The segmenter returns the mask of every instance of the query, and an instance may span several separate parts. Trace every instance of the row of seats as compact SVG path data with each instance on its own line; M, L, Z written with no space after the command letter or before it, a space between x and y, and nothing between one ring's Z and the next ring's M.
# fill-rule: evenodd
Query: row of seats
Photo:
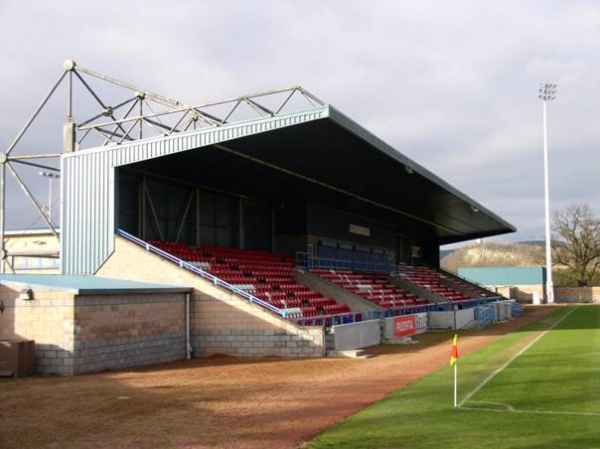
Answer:
M444 273L440 273L440 277L446 279L446 281L459 288L464 291L468 291L473 298L477 297L481 298L490 297L496 297L499 295L491 291L478 285L469 282L459 277L449 274Z
M389 283L385 276L373 274L361 273L355 273L349 270L318 269L314 269L310 272L324 279L372 302L384 308L396 308L421 304L427 304L428 301L395 285Z
M293 260L289 255L272 255L265 251L249 250L211 246L206 245L195 247L179 243L156 241L149 241L155 246L177 257L194 265L228 283L251 294L256 297L280 309L284 309L288 318L295 321L305 318L311 318L319 316L352 313L351 309L345 304L338 304L334 298L324 297L320 292L311 290L306 286L295 282Z
M457 302L472 299L471 297L447 285L441 284L440 279L444 276L440 273L428 267L422 266L416 267L400 275L410 282L418 286L423 289L435 294L449 301Z
M349 270L313 269L311 272L341 287L375 303L384 308L395 308L401 305L426 304L428 301L389 283L385 276L372 274L355 273ZM474 299L492 295L484 290L459 278L451 278L431 268L425 267L419 267L403 266L398 275L417 286L434 294L448 301L456 302ZM439 280L445 279L444 284ZM462 293L466 291L471 294Z
M192 264L278 308L286 310L287 317L296 321L305 319L332 315L353 313L346 304L338 304L334 298L323 297L321 293L295 282L293 259L287 255L272 255L266 251L250 250L203 245L195 247L180 243L156 241L149 241L154 245L175 256ZM386 276L374 274L357 273L347 270L313 269L312 273L386 309L394 309L428 304L427 300L405 290L389 282ZM471 284L461 285L457 290L446 284L458 283L458 279L446 279L443 284L440 280L444 275L430 268L405 266L399 273L402 278L449 301L461 301L483 296L481 292L470 296L460 291L468 291Z

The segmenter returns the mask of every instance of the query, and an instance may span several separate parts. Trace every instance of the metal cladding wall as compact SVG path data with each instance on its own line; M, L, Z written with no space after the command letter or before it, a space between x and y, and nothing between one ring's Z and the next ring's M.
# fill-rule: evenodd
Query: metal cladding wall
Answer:
M545 267L537 266L532 267L471 267L459 268L458 275L466 279L477 282L482 285L491 286L541 285L545 283L546 278L545 273Z
M115 190L114 169L117 167L198 148L238 138L324 118L329 115L329 106L324 106L290 114L172 135L167 137L142 140L126 144L103 147L66 154L61 157L61 229L62 274L93 274L113 251L115 227Z
M96 152L63 158L61 162L62 216L61 255L61 273L66 274L93 274L113 249L114 219L114 168L112 157L114 151L108 150L104 152Z

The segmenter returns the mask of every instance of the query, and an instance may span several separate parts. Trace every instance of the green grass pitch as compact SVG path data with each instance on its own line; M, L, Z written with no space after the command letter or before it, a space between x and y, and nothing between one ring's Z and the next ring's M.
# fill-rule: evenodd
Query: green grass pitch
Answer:
M313 448L600 448L600 306L574 306L563 308L540 321L506 336L477 352L458 360L458 408L453 408L453 368L449 366L391 395L382 401L360 412L328 430L305 446Z

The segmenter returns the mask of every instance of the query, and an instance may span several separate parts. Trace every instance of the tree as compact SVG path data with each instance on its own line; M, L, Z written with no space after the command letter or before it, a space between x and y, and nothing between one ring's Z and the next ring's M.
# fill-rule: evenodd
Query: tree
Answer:
M566 277L573 281L579 286L587 286L594 277L600 265L600 219L595 218L588 204L570 205L565 210L557 212L554 217L555 240L558 242L552 246L554 258L557 263L566 267L565 273Z

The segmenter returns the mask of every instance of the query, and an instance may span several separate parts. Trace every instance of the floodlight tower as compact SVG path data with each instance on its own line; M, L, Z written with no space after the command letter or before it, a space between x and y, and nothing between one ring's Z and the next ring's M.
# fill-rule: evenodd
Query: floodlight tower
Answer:
M48 205L46 210L48 219L52 223L52 183L53 179L59 179L60 175L59 174L47 171L40 171L37 173L41 176L48 178L49 182Z
M546 299L548 303L554 303L554 296L552 272L551 238L550 227L550 213L549 190L548 146L547 135L547 102L556 99L557 84L541 83L538 97L542 100L543 108L543 132L544 154L544 177L545 211L545 238L546 272Z

